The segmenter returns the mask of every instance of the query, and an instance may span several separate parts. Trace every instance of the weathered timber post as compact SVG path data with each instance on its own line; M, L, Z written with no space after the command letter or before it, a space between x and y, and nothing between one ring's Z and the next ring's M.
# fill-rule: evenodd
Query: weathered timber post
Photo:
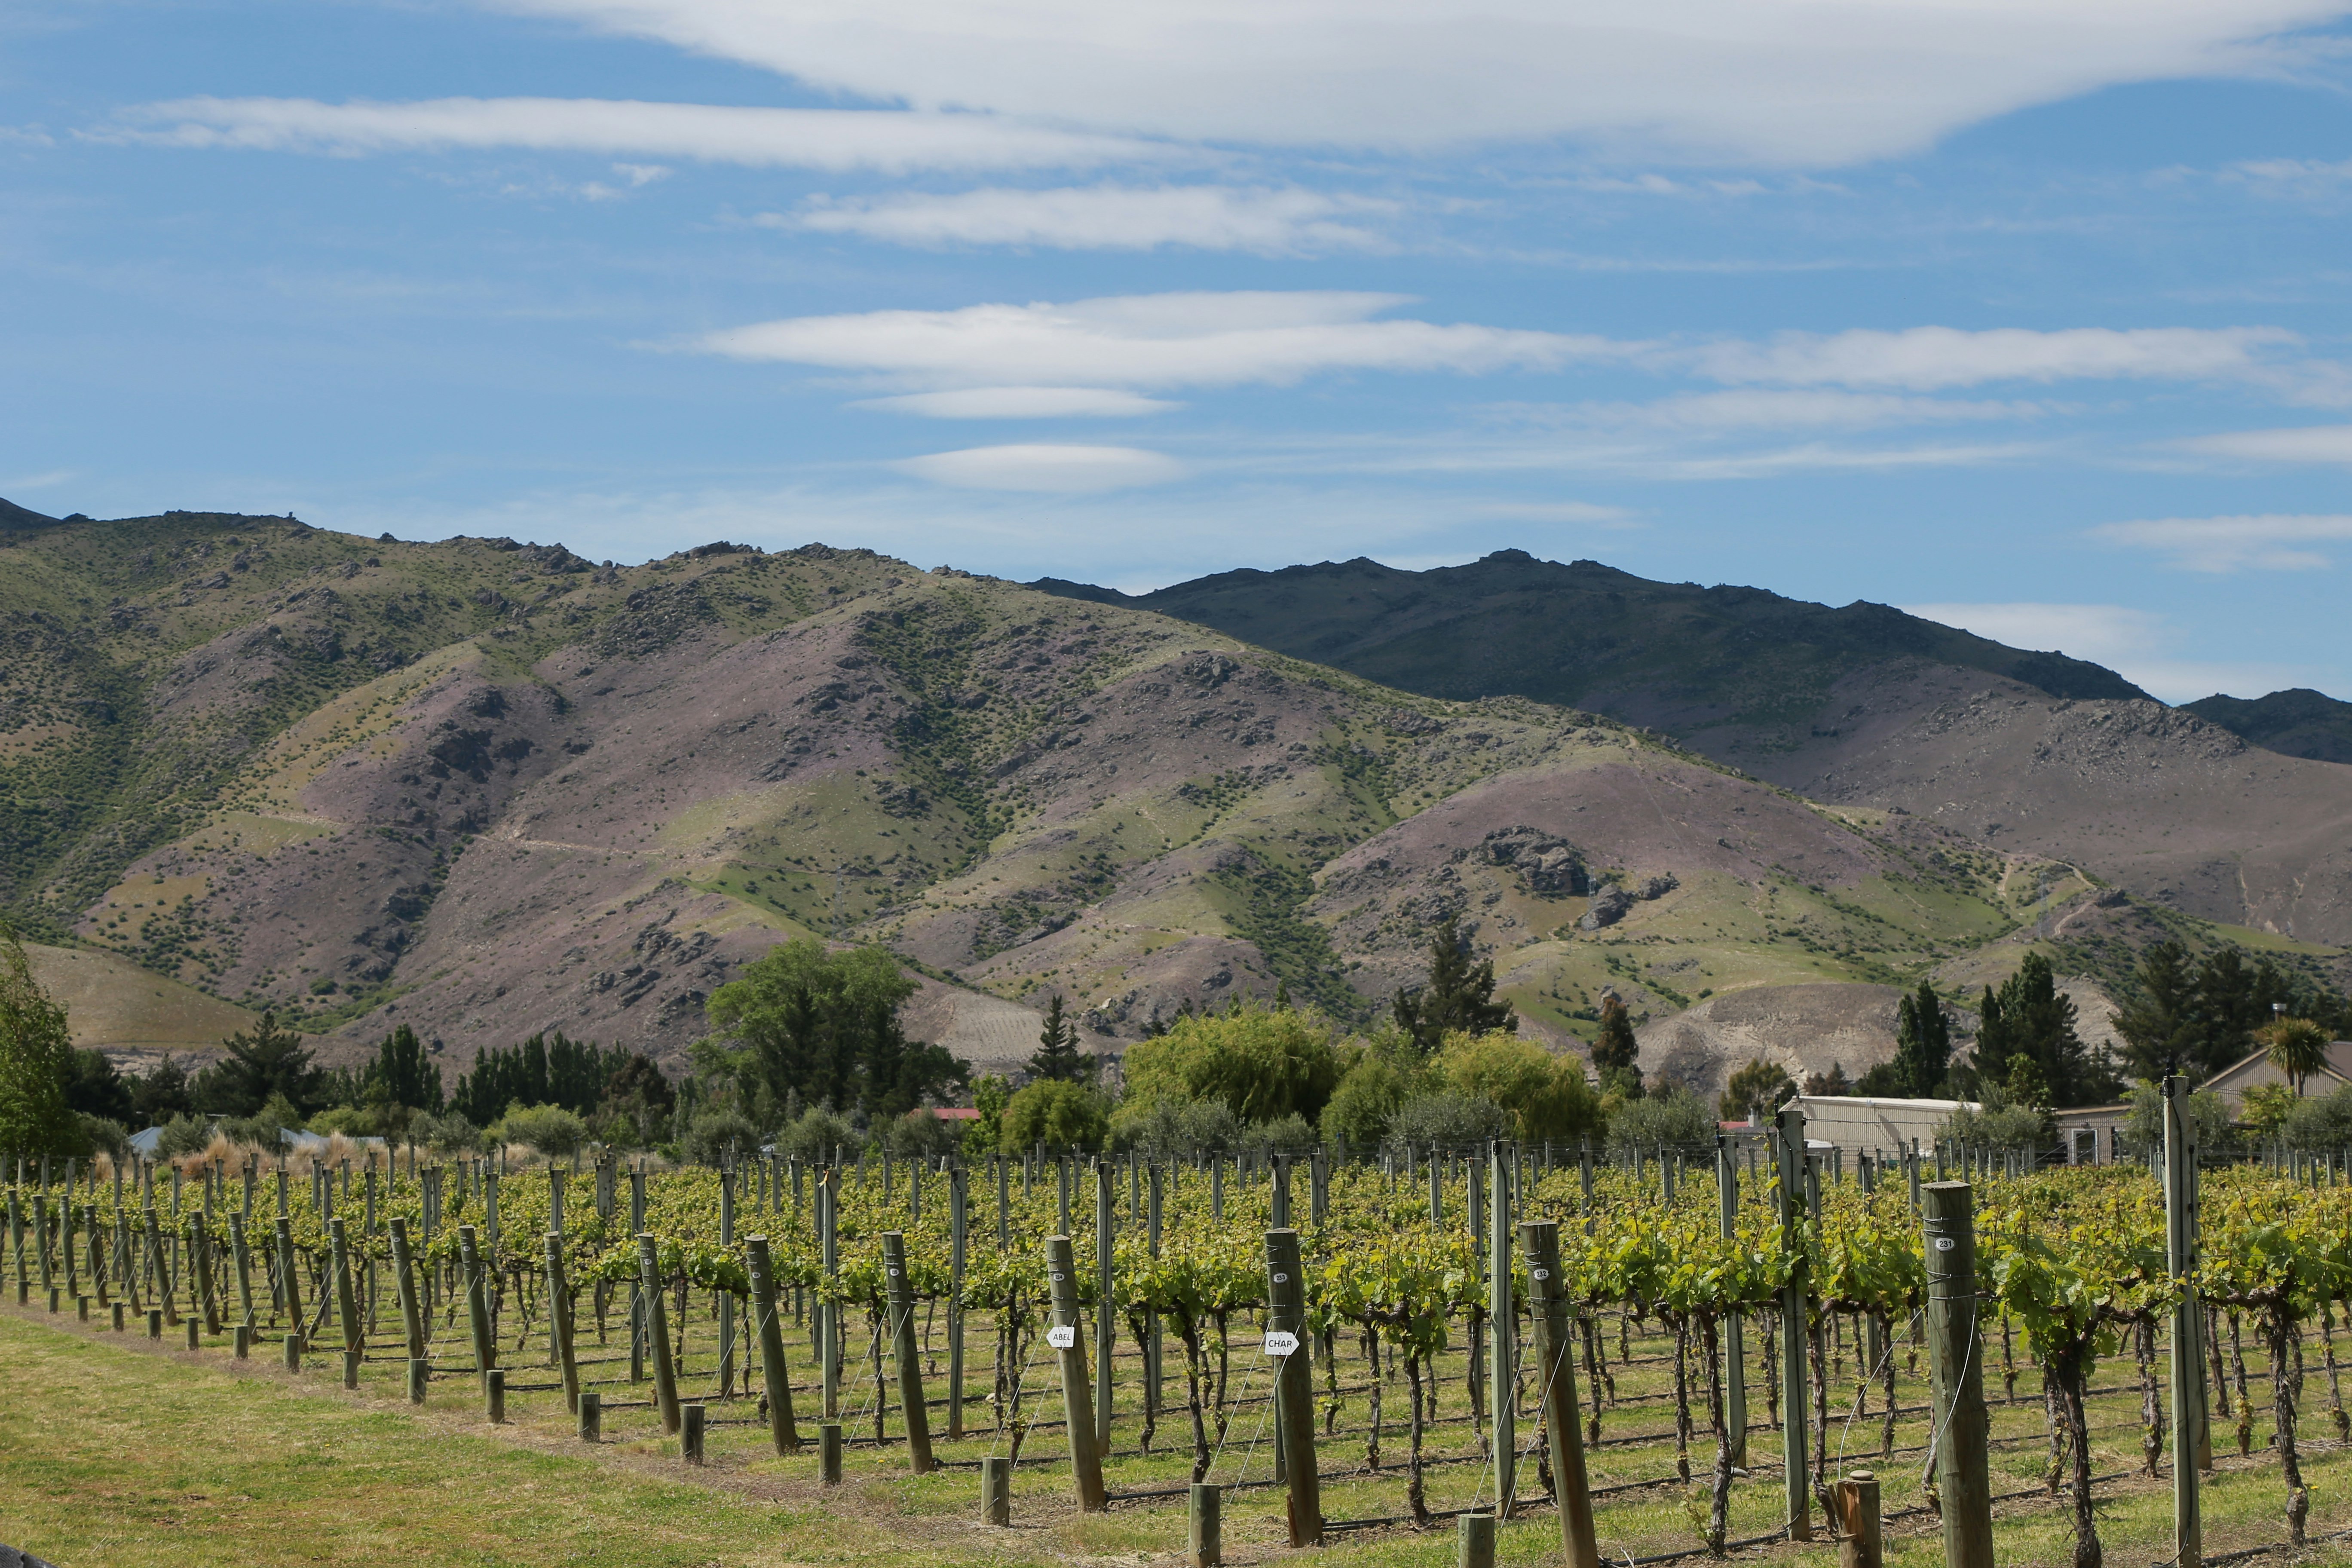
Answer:
M1575 1335L1560 1275L1558 1226L1554 1221L1526 1221L1517 1227L1528 1271L1535 1345L1554 1485L1567 1568L1601 1568L1580 1426L1580 1406L1574 1374Z
M543 1237L550 1329L567 1409L576 1412L581 1395L574 1344L573 1306L563 1261L562 1234L551 1229Z
M405 1217L395 1216L389 1221L389 1239L394 1266L395 1294L402 1315L408 1358L422 1358L427 1353L424 1313L416 1290L415 1269Z
M1046 1237L1046 1260L1052 1307L1048 1341L1058 1352L1066 1430L1070 1447L1075 1487L1082 1511L1106 1511L1108 1507L1096 1435L1086 1351L1080 1338L1080 1313L1073 1245L1067 1235Z
M923 1475L934 1468L928 1424L927 1405L914 1321L911 1282L908 1275L903 1232L884 1232L881 1239L890 1331L911 1471Z
M795 1421L768 1237L761 1236L749 1238L748 1260L751 1291L751 1308L758 1335L772 1437L779 1456L797 1452L801 1446Z
M1806 1406L1806 1369L1809 1283L1801 1251L1793 1245L1805 1201L1805 1157L1804 1116L1801 1107L1784 1107L1778 1119L1778 1209L1781 1226L1798 1259L1781 1298L1781 1397L1786 1496L1786 1524L1790 1540L1811 1540Z
M495 1342L488 1314L483 1261L479 1249L478 1230L471 1224L458 1226L460 1252L472 1345L475 1354L478 1383L487 1389L487 1377L496 1360Z
M1748 1426L1743 1317L1738 1312L1726 1312L1721 1321L1724 1342L1723 1374L1725 1382L1726 1423L1732 1466L1744 1470L1748 1466L1747 1430ZM1736 1236L1739 1196L1738 1161L1729 1139L1718 1131L1717 1144L1720 1235L1727 1240Z
M988 1456L982 1459L982 1491L984 1521L992 1526L1007 1527L1011 1524L1011 1489L1013 1465L1008 1456Z
M1306 1322L1304 1281L1297 1231L1280 1227L1266 1232L1268 1293L1268 1352L1276 1357L1276 1418L1285 1441L1290 1545L1295 1549L1321 1543L1324 1531L1317 1462L1309 1332ZM1276 1333L1286 1336L1289 1348L1277 1350Z
M1095 1166L1095 1226L1097 1300L1095 1316L1095 1429L1098 1451L1108 1447L1112 1428L1117 1312L1114 1287L1113 1167L1108 1160L1097 1160Z
M1488 1148L1491 1195L1487 1240L1488 1318L1491 1332L1489 1384L1497 1521L1507 1521L1514 1511L1517 1477L1515 1332L1511 1247L1512 1156L1503 1142L1496 1141Z
M1988 1419L1982 1391L1983 1349L1979 1318L1973 1231L1973 1191L1967 1183L1940 1182L1923 1185L1923 1228L1926 1239L1928 1335L1932 1367L1931 1430L1941 1433L1935 1462L1948 1568L1994 1568L1987 1458Z
M2210 1467L2210 1435L2203 1379L2203 1311L2191 1281L2198 1258L2197 1154L2188 1079L2173 1075L2165 1081L2164 1191L2167 1220L2168 1268L2181 1294L2171 1313L2169 1365L2174 1456L2174 1531L2177 1568L2198 1568L2202 1555L2200 1469Z
M1222 1568L1222 1489L1214 1483L1192 1482L1189 1490L1188 1547L1187 1568Z
M1858 1470L1838 1484L1833 1494L1839 1516L1840 1568L1884 1568L1879 1483L1871 1470Z
M665 1432L675 1436L681 1428L682 1417L670 1345L667 1331L666 1311L656 1238L648 1232L637 1236L639 1253L639 1281L646 1310L646 1332L650 1344L656 1402Z
M947 1329L949 1343L948 1440L954 1441L962 1438L965 1363L964 1289L968 1248L968 1207L967 1172L959 1165L949 1170L950 1226L950 1291Z

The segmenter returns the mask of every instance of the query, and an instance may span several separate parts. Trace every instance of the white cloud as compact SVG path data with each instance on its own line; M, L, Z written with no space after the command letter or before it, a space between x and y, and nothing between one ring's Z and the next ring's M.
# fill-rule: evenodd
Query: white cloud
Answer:
M2171 557L2171 564L2190 570L2221 574L2245 569L2284 571L2323 569L2332 561L2311 545L2352 540L2352 515L2263 514L2130 521L2101 525L2090 531L2093 535L2114 543L2158 551Z
M886 172L1076 167L1160 160L1180 153L1166 146L1136 140L1024 124L984 114L756 108L616 100L514 98L331 104L310 100L194 98L126 110L116 127L89 133L97 139L138 141L175 146L353 155L384 152L519 149L622 156L661 156L753 166Z
M2188 449L2211 455L2269 462L2352 464L2352 425L2231 432L2189 439L2180 444Z
M2067 329L2045 331L2010 328L1973 331L1930 326L1894 331L1858 330L1828 335L1787 333L1763 342L1723 342L1688 350L1688 361L1697 373L1717 382L1808 386L1895 387L1919 392L2005 381L2140 379L2199 380L2248 376L2264 369L2259 351L2297 342L2296 335L2276 328Z
M914 195L834 201L820 197L797 214L766 216L758 221L775 226L841 234L911 246L1001 245L1074 249L1150 249L1168 246L1281 255L1379 247L1379 235L1339 218L1383 216L1395 211L1395 203L1292 188L1240 188L1209 185L1140 187L1104 184L1091 187L1038 190L989 188L946 195Z
M0 486L10 491L23 491L51 487L63 484L78 477L78 470L56 469L1 481Z
M2057 651L2111 668L2163 702L2184 702L2223 690L2261 693L2291 685L2310 676L2284 665L2185 659L2173 656L2178 638L2161 615L2120 605L2028 603L1920 604L1898 606L1910 614L2020 648Z
M946 311L901 310L779 320L710 333L697 343L706 351L747 360L777 361L863 373L935 390L1009 385L1155 388L1293 383L1310 374L1344 371L1486 373L1512 369L1553 369L1578 360L1623 358L1624 349L1598 337L1370 318L1407 301L1402 296L1330 291L1195 292L1095 299L1066 304L983 305Z
M1172 410L1182 405L1114 389L1079 387L1013 386L970 388L858 400L853 406L938 418L966 419L1073 417L1132 417Z
M1607 426L1640 426L1697 433L1724 433L1780 429L1858 429L1933 423L2027 419L2039 416L2045 409L2032 403L1976 401L1811 389L1748 389L1679 396L1645 404L1592 404L1539 411L1545 422Z
M1639 527L1631 511L1622 507L1578 501L1545 501L1541 502L1492 501L1475 504L1468 510L1480 516L1538 522L1571 523L1616 528Z
M2290 49L2276 35L2341 16L2344 0L1975 0L1939 5L1857 0L1488 0L1473 16L1420 0L1198 0L1145 5L1064 0L487 0L768 68L817 87L920 108L977 108L1066 123L1198 140L1316 146L1396 147L1572 138L1607 147L1768 163L1834 164L1914 152L1965 124L2122 83L2193 76L2273 74Z
M1185 476L1184 465L1162 454L1133 447L1047 444L1017 444L961 449L907 459L897 465L908 472L940 484L981 489L1072 493L1101 491L1164 483Z

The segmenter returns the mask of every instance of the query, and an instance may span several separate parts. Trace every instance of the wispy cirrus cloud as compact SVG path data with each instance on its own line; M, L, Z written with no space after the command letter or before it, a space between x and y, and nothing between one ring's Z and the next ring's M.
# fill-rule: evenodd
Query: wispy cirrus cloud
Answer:
M1799 386L1890 387L1919 393L2011 381L2047 383L2069 380L2205 380L2248 377L2269 368L2268 352L2297 346L2298 334L2272 327L2030 330L2005 328L1974 331L1927 325L1900 331L1857 330L1831 334L1785 333L1759 342L1731 341L1697 347L1689 354L1694 371L1716 382Z
M1599 337L1381 317L1407 301L1404 296L1343 291L1233 291L1113 297L1062 304L982 305L944 311L894 310L773 321L709 333L695 347L738 359L789 363L857 373L934 390L1018 384L1147 389L1290 384L1311 374L1349 371L1487 373L1517 369L1554 369L1580 360L1625 358L1626 347Z
M2115 544L2155 551L2167 556L2174 566L2204 573L2227 574L2245 570L2292 571L2320 569L2332 565L2332 558L2314 546L2352 541L2352 514L2255 514L2141 520L2102 524L2090 531L2092 536Z
M752 166L885 173L1080 167L1154 163L1192 154L1139 138L1026 124L987 114L870 110L814 110L551 98L456 98L401 102L324 102L308 99L193 98L125 109L111 124L83 134L92 139L204 149L281 152L351 156L378 153L524 150L625 157L662 157Z
M2352 425L2235 431L2196 437L2179 443L2184 449L2203 454L2258 462L2344 464L2352 466Z
M2261 692L2276 689L2309 674L2284 665L2181 658L2181 637L2159 613L2113 604L1999 602L1914 604L1898 606L1909 614L2019 647L2056 651L2109 667L2161 700L2179 703L2225 690Z
M1917 151L1963 125L2117 84L2197 76L2275 75L2295 57L2290 32L2343 15L2342 0L1979 0L1963 6L1875 5L1855 0L1604 0L1565 7L1550 0L1492 0L1473 26L1419 0L1312 0L1277 6L1223 0L1178 6L1108 6L1084 0L501 0L502 6L666 42L877 101L976 107L1063 123L1207 142L1320 147L1415 148L1569 138L1606 150L1761 164L1837 165Z
M900 461L899 468L917 477L958 488L1055 493L1088 493L1160 484L1184 477L1185 465L1163 454L1136 447L1063 444L1006 444L926 455Z
M1208 185L1107 185L1043 190L988 188L950 195L915 194L838 200L818 197L795 213L763 215L755 221L772 227L835 234L918 247L1003 246L1076 249L1145 250L1171 247L1284 256L1383 247L1384 240L1363 222L1391 216L1399 209L1394 202L1290 187L1262 188Z

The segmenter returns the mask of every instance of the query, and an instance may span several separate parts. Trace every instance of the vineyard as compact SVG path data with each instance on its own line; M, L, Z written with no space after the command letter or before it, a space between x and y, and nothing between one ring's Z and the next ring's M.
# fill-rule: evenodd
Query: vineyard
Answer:
M647 1443L688 1466L758 1468L812 1485L897 1474L984 1524L1125 1509L1183 1510L1230 1556L1363 1539L1496 1516L1508 1557L1537 1539L1585 1561L1661 1562L1832 1537L1867 1472L1887 1537L1933 1537L1959 1485L1985 1489L1999 1561L2169 1562L2171 1521L2107 1517L2115 1499L2168 1489L2183 1410L2201 1443L2207 1506L2239 1521L2204 1550L2297 1545L2352 1562L2352 1457L2337 1348L2352 1289L2352 1191L2334 1164L2217 1166L2199 1177L2192 1269L2169 1266L2166 1182L2135 1165L2007 1174L1948 1154L1806 1155L1799 1134L1608 1163L1586 1149L1506 1145L1338 1162L1325 1150L1260 1161L1015 1159L922 1168L874 1154L646 1172L612 1157L562 1166L421 1163L414 1151L293 1165L11 1168L5 1266L19 1304L376 1392L614 1444ZM1974 1275L1937 1274L1936 1214L1960 1203ZM1952 1479L1964 1443L1989 1462L1989 1482ZM1941 1361L1940 1321L1967 1350Z

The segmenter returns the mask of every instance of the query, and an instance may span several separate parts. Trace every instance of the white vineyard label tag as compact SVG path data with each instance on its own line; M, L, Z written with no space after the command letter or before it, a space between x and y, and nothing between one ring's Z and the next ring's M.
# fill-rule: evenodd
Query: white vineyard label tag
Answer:
M1047 1336L1049 1345L1054 1348L1064 1350L1074 1348L1076 1343L1076 1329L1072 1326L1055 1326L1049 1329Z
M1286 1331L1276 1331L1265 1333L1264 1343L1264 1353L1270 1357L1285 1357L1296 1352L1299 1342L1297 1334Z

